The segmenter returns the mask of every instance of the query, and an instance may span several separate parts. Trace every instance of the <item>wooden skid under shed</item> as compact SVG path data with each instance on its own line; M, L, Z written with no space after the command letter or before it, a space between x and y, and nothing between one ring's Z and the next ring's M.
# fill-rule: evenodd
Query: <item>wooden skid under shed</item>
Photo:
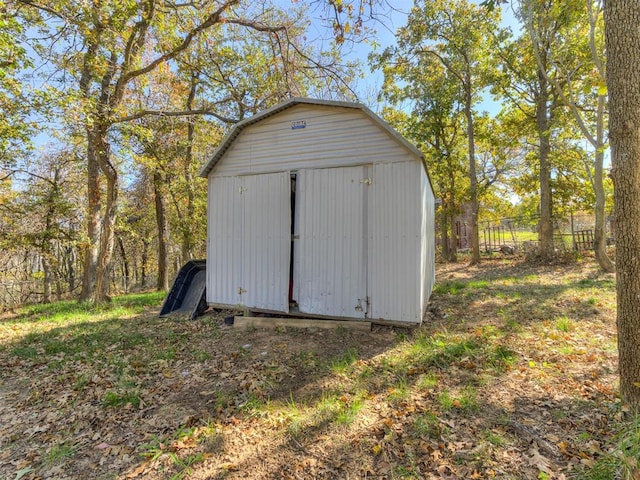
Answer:
M371 323L362 321L347 321L325 320L302 318L288 318L282 317L278 318L268 317L258 317L234 316L234 327L239 328L248 328L252 327L259 328L275 328L282 327L305 328L332 329L342 328L352 330L371 331Z

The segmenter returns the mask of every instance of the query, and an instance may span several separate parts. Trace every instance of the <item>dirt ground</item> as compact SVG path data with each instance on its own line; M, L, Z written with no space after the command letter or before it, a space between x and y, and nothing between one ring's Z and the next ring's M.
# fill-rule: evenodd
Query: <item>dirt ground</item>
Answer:
M137 346L122 341L99 347L99 355L88 358L47 351L35 358L23 358L14 353L26 343L7 345L0 352L0 479L32 479L302 479L483 478L522 479L567 478L588 468L611 449L622 414L616 388L615 314L611 294L612 276L600 275L592 264L565 266L529 266L517 262L489 261L478 267L439 265L437 283L451 286L434 292L429 321L415 330L376 326L370 331L298 329L238 329L225 324L226 312L210 313L194 321L156 318L155 311L124 320L117 328L129 328L140 338ZM150 342L155 354L140 350ZM136 392L128 402L123 392Z

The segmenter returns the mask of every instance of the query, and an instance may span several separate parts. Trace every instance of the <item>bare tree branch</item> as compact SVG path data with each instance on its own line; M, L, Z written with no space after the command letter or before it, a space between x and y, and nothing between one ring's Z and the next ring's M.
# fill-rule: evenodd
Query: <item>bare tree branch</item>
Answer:
M130 80L136 77L143 75L152 71L161 64L177 57L182 52L187 49L193 40L200 34L207 29L221 21L222 15L227 9L234 5L238 4L240 0L229 0L224 3L214 12L207 17L204 21L192 30L188 32L180 44L172 50L166 53L161 55L143 67L126 73L121 76L116 86L116 94L122 91Z
M37 9L50 14L60 19L65 20L66 18L64 14L57 11L50 6L46 5L39 4L30 0L17 0L18 3Z
M142 118L148 116L174 117L179 116L206 115L212 116L227 124L234 124L238 122L238 119L227 117L207 108L200 109L177 111L151 110L141 110L133 114L121 117L114 121L113 123L122 123Z

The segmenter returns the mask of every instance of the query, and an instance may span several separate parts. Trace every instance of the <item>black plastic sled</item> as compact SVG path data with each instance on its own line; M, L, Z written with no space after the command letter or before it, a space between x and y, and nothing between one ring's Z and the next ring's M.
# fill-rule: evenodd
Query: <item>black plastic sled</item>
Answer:
M207 309L206 296L206 260L191 260L184 265L180 270L169 293L164 302L159 315L161 318L172 314L187 314L191 320L200 315Z

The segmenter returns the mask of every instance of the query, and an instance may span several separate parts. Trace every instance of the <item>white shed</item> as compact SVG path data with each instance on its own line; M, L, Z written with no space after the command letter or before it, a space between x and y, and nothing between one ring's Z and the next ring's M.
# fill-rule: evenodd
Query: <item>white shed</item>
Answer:
M421 153L368 108L355 103L293 98L235 125L199 174L208 179L208 227L206 277L206 300L210 306L241 306L253 311L323 318L366 319L372 321L421 323L434 282L434 195Z

